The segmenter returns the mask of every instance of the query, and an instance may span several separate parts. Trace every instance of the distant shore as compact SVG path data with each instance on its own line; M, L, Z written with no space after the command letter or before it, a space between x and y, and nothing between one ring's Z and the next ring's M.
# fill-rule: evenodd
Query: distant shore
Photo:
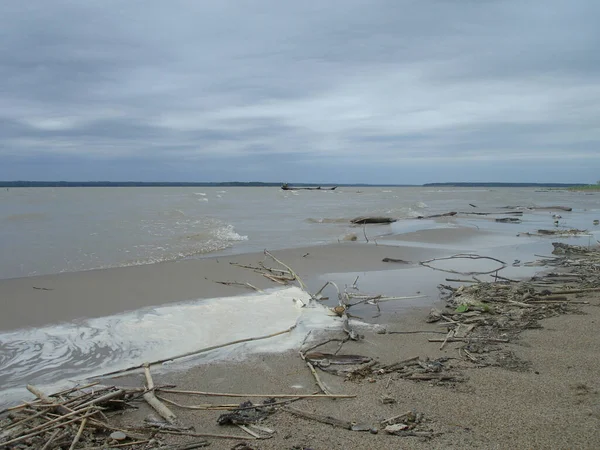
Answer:
M169 182L155 181L149 182L131 181L19 181L0 181L0 188L31 188L54 187L281 187L285 182L239 182L235 181L221 182ZM328 182L322 183L290 182L289 185L299 187L317 186L328 187L338 186L343 187L524 187L557 188L588 187L583 183L539 183L517 182L452 182L417 184L379 184L357 183L336 183Z

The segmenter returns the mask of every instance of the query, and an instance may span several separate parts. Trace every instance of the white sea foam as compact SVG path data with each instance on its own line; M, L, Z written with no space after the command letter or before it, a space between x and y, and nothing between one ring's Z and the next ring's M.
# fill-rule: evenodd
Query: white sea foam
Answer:
M310 302L308 294L295 287L251 295L219 298L166 305L117 315L31 329L25 329L0 334L0 384L3 388L0 398L0 405L19 400L25 393L22 388L28 383L44 386L56 386L68 380L80 380L145 362L165 359L238 340L272 334L297 325L293 332L264 340L245 344L242 353L239 347L212 351L200 356L208 360L236 357L249 352L280 352L296 347L310 330L337 326L339 320L329 315L327 309L321 305ZM200 362L197 357L188 360L188 364Z

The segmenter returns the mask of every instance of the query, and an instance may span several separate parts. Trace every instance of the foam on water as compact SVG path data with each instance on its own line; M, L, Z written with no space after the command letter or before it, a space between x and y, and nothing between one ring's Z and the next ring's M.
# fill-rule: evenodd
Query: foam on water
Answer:
M318 304L309 304L310 296L298 288L292 287L253 295L219 298L168 305L105 317L30 329L26 329L0 334L0 384L3 388L0 397L0 405L17 401L25 395L24 386L29 383L45 387L56 387L68 380L80 380L150 361L161 360L242 339L268 335L297 326L293 332L245 345L244 351L277 352L293 348L299 344L309 330L336 326L338 319L329 315L326 308ZM231 347L206 353L203 358L212 359L236 356Z

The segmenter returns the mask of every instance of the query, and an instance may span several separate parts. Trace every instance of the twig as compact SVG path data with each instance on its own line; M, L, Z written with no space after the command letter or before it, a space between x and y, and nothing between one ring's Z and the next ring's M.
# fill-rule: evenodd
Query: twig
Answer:
M210 404L190 405L186 405L178 403L160 396L157 396L158 399L162 401L181 408L193 410L215 410L235 408L239 405L236 404L228 404L220 405Z
M412 414L412 411L410 411L405 413L391 417L380 422L381 425L384 425L404 418L407 417Z
M261 437L259 434L249 429L243 425L239 424L237 424L238 427L255 438L258 439L262 438Z
M262 290L247 282L235 282L219 281L215 281L216 283L231 286L237 286L246 287L254 290L258 292L263 292Z
M61 431L61 429L57 429L51 436L41 449L42 450L47 450L58 435Z
M150 366L165 363L163 362L171 361L197 355L203 353L237 344L242 343L266 339L278 336L290 332L297 327L294 325L288 329L267 335L237 340L223 344L217 345L186 353L163 359L150 362L107 373L99 376L102 377L110 376L136 370L144 367L144 364L148 364Z
M357 395L351 395L331 394L327 395L323 394L250 394L240 393L242 394L227 393L220 393L196 391L169 389L160 389L161 392L190 395L208 396L229 397L268 398L292 398L296 397L301 398L355 398Z
M442 350L443 350L449 339L451 339L454 335L454 330L450 330L447 334L445 339L443 341L439 349ZM431 340L430 341L431 343Z
M228 439L243 440L252 439L252 440L257 438L249 438L246 436L227 435L221 434L205 433L185 432L173 431L161 429L156 431L157 433L162 434L168 434L184 436L199 437L207 437Z
M122 448L136 445L140 445L149 443L152 440L146 439L144 440L139 440L125 443L117 444L112 444L111 443L110 448ZM102 450L107 448L105 445L104 446L96 447L86 447L86 450Z
M509 341L508 339L492 338L465 338L451 337L453 338L439 339L435 338L427 340L430 342L443 342L447 340L447 342L458 342L481 341L493 342L504 343L508 343Z
M301 350L299 353L302 359L306 364L314 378L317 384L323 393L327 395L331 395L331 393L328 389L322 382L318 374L314 368L310 361L307 360L305 355Z
M352 423L348 421L343 420L328 416L319 415L300 410L292 407L286 407L281 410L297 416L323 423L350 430L352 427Z
M307 287L303 282L299 276L287 265L279 260L268 251L264 249L264 254L270 257L275 261L286 268L291 274L298 282L301 288L310 295L309 291ZM311 294L311 298L313 297Z
M507 267L505 262L495 258L484 256L465 254L459 254L452 256L448 257L436 258L428 260L423 261L418 264L432 269L444 272L465 275L482 275L491 274L503 269ZM447 269L437 268L430 265L431 262L443 260L449 260L451 259L486 259L498 262L502 265L502 267L488 271L480 272L476 271L472 272L466 272L456 271L451 269Z
M446 335L446 332L435 331L425 330L419 330L415 331L386 331L386 334L442 334Z
M77 433L74 438L69 449L70 450L74 450L76 445L79 441L84 430L87 422L87 417L82 420L82 421Z
M70 420L58 423L46 429L48 423L42 425L31 430L29 434L23 435L8 441L2 443L3 446L7 446L14 443L34 437L38 435L64 426L74 422L79 421L88 417L96 413L98 411L88 411L84 416L80 417L76 417ZM61 416L58 420L62 420L65 416ZM37 428L39 431L31 432ZM76 412L80 414L80 411Z

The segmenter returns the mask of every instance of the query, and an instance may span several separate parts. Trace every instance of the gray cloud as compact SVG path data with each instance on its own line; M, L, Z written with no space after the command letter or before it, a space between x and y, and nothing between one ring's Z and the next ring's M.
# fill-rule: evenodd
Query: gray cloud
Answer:
M506 0L371 1L363 0L284 2L273 0L204 2L200 1L34 1L4 4L0 24L0 150L0 178L123 179L200 180L245 179L365 182L424 182L442 178L468 180L596 181L599 166L600 60L597 55L600 4L593 0L550 0L545 2Z

